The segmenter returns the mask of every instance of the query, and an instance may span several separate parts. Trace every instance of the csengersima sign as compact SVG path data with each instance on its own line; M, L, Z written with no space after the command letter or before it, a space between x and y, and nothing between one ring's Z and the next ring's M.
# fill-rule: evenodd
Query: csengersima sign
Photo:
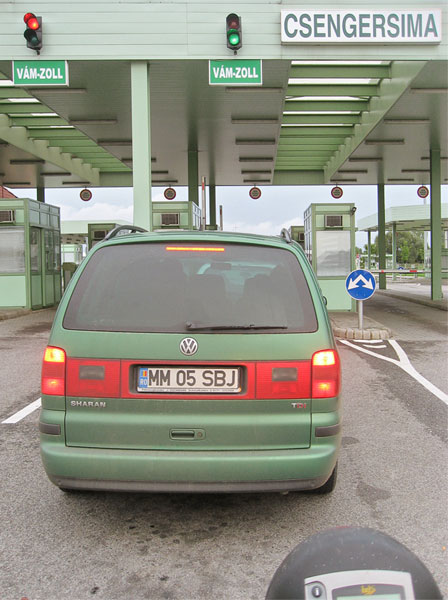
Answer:
M378 43L382 44L397 43L441 43L442 30L441 9L424 10L296 10L281 10L281 43Z

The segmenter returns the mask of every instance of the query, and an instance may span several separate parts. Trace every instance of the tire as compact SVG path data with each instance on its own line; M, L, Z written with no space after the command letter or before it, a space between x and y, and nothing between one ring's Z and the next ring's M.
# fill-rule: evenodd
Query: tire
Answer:
M331 493L334 489L336 485L337 477L338 464L336 463L332 473L326 483L320 487L309 491L312 493L322 495Z
M71 495L79 493L83 491L75 488L67 488L58 486L62 493Z

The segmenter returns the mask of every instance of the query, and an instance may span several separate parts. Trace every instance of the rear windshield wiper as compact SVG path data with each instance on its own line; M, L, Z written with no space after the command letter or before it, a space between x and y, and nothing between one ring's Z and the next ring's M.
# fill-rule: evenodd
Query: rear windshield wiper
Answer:
M270 329L286 329L289 327L284 324L277 325L267 324L269 325L259 324L255 324L227 325L211 325L199 324L188 322L185 325L187 330L247 330Z

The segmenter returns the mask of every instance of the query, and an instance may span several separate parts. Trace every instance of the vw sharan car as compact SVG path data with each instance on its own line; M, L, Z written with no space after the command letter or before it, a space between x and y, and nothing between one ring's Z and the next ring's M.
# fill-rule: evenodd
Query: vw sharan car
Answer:
M138 232L123 235L121 230L95 246L73 276L58 309L43 360L40 429L42 462L51 481L62 489L165 492L241 492L303 490L332 491L335 484L341 433L340 390L340 364L323 298L314 275L302 249L287 235L271 237L235 233L186 231Z

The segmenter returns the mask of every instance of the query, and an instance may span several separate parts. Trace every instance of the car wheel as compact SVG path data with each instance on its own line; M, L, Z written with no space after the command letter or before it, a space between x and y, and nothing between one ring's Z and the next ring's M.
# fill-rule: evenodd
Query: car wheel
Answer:
M332 473L326 483L320 487L310 491L315 494L326 494L331 493L334 489L336 485L337 477L337 471L338 467L337 462Z

